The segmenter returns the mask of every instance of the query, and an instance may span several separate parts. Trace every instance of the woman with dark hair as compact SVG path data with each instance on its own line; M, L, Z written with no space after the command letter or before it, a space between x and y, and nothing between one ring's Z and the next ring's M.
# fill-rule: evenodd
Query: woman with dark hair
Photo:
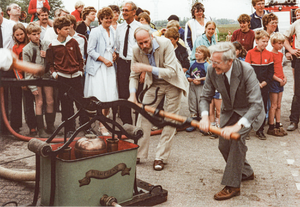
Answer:
M187 22L185 26L186 30L185 35L185 44L188 45L188 50L192 51L193 47L193 45L198 36L201 36L204 32L206 23L212 19L204 16L205 9L203 4L199 2L198 2L193 5L191 10L192 18L192 19Z
M89 38L87 53L88 51L88 57L86 65L86 76L84 90L84 97L94 96L98 99L103 102L107 102L117 100L118 96L116 76L114 65L116 58L116 54L114 50L115 41L114 30L111 26L114 14L110 7L105 7L98 11L97 17L100 25L92 30L90 34L90 40ZM109 135L109 133L102 123L100 123L99 130L101 134L105 136ZM110 113L108 109L103 109L102 113L106 116Z
M247 51L253 48L254 41L255 37L254 30L253 32L250 28L250 20L251 20L250 16L246 14L243 14L239 16L238 21L240 25L240 29L234 31L231 40L231 42L239 41L241 44L245 49Z
M117 22L119 18L120 12L120 8L116 5L109 5L109 6L112 10L114 14L114 16L112 20L112 24L111 25L116 32L117 27L119 23Z
M87 40L89 37L89 33L90 35L91 29L90 25L95 19L97 10L93 7L91 6L89 7L85 7L82 12L82 17L83 21L79 24L78 25L76 29L76 32L85 36L86 36Z

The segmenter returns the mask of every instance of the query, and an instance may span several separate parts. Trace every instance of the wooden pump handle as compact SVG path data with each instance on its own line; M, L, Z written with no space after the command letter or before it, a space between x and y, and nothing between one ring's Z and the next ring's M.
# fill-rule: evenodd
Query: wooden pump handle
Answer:
M159 116L168 118L179 122L184 123L187 119L188 118L175 114L171 113L161 110L160 110L158 114ZM214 126L210 126L209 129L209 131L215 134L220 135L221 133L221 128L219 128ZM152 107L145 105L147 106L144 106L145 111L152 113L154 113L156 109ZM240 134L238 133L232 133L230 136L231 139L237 140L240 138ZM201 122L194 120L191 121L191 126L199 128L199 123ZM142 104L138 103L137 105L142 108Z

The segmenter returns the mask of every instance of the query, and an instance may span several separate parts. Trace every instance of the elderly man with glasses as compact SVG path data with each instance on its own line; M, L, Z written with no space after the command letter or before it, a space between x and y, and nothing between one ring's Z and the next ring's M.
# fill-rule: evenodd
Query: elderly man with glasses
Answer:
M223 99L220 118L221 134L219 138L219 149L223 156L226 162L226 166L224 172L221 184L226 186L220 192L214 195L214 199L219 200L225 200L240 194L240 189L241 181L254 180L254 172L250 165L246 159L247 146L245 144L245 140L251 129L251 125L256 131L264 121L265 115L259 84L253 68L248 64L241 61L236 58L235 48L232 43L224 42L210 47L211 59L212 64L208 68L205 83L203 88L203 92L200 98L200 107L202 119L199 128L207 133L210 125L208 113L210 103L215 93L215 90L219 91ZM237 131L241 136L239 140L230 140L230 134Z

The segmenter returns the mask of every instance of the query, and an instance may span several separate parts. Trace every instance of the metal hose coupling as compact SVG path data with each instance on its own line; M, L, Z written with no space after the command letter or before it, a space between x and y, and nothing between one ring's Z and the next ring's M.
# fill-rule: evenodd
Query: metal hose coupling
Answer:
M103 206L111 206L120 207L122 206L117 203L117 199L115 197L106 195L105 193L100 200L100 205Z

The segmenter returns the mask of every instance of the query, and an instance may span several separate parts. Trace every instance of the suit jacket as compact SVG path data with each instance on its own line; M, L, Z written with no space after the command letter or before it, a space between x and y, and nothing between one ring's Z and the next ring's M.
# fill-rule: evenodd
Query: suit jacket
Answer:
M161 78L172 85L182 90L186 97L187 92L188 82L185 76L181 65L176 57L174 50L174 47L169 39L162 37L154 37L159 45L159 47L155 50L154 55L156 65L159 69L159 78ZM147 55L136 45L133 49L133 55L132 59L131 64L137 63L144 63L150 65ZM128 87L138 89L139 77L140 73L138 73L131 71L130 78L130 83ZM153 82L152 72L146 72L144 87L146 86L150 87Z
M230 98L227 92L224 80L223 74L217 75L214 68L210 65L208 68L205 83L203 88L203 92L200 98L200 111L209 111L209 106L213 96L215 95L215 90L219 91L222 96L222 102L220 120L220 126L224 128L234 112L238 114L242 117L245 117L253 127L256 132L262 124L265 118L265 114L259 84L253 68L247 63L241 61L237 59L233 60L233 64L230 81Z

